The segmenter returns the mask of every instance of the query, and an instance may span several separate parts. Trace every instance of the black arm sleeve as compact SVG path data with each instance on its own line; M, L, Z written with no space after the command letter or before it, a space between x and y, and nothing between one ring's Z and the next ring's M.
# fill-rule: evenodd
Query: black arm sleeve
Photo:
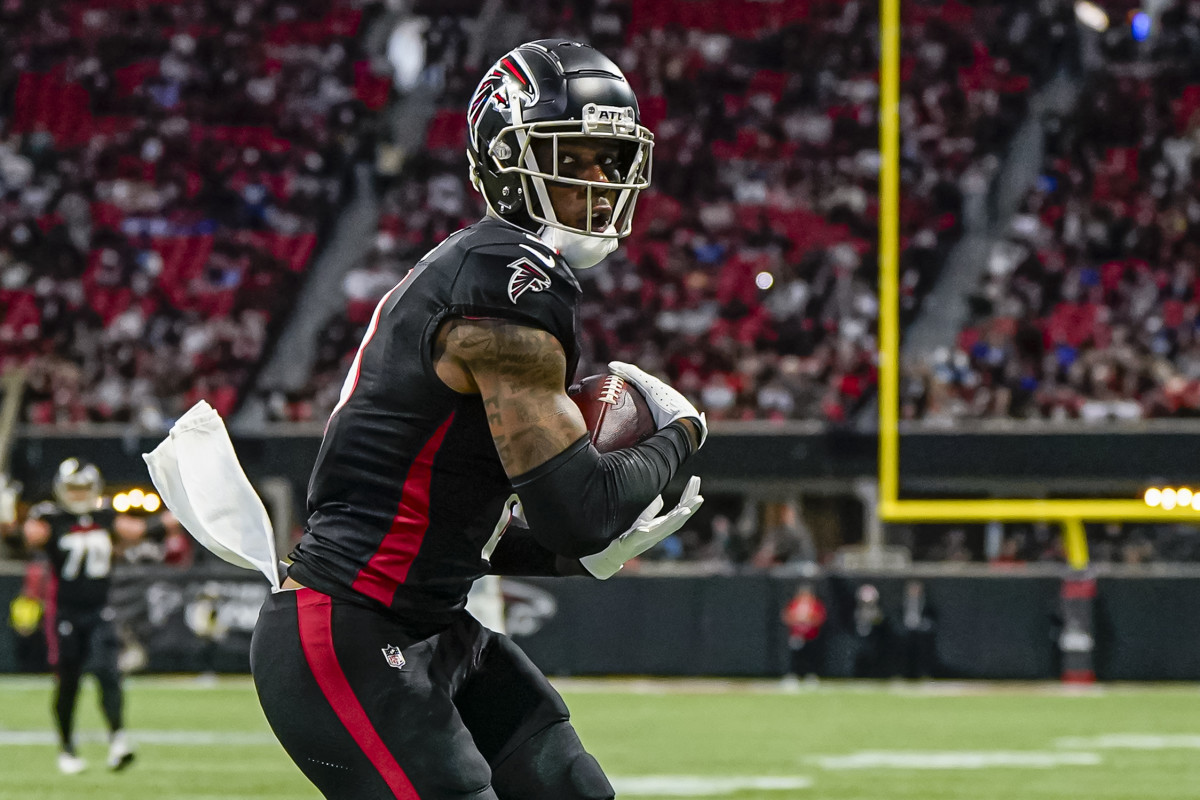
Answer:
M681 465L693 452L691 436L681 422L675 422L653 435L636 447L600 454L585 436L563 452L531 471L513 480L513 486L519 495L532 534L539 543L554 553L573 559L599 552L614 538L625 531L662 490Z
M577 560L558 555L538 542L528 528L512 526L503 535L490 557L490 574L510 576L555 577L590 575Z

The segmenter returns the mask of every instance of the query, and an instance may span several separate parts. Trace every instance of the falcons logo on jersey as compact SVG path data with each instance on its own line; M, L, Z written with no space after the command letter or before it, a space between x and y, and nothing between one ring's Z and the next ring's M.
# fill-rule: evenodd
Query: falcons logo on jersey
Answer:
M527 291L540 292L550 287L551 283L551 278L542 268L534 264L527 258L522 257L507 266L514 271L508 282L508 296L515 305L519 297Z

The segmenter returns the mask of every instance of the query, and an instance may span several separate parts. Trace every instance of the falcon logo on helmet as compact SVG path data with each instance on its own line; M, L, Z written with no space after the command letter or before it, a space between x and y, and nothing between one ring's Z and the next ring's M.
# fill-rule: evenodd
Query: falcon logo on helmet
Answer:
M479 83L468 108L468 155L472 185L484 196L491 214L541 237L576 267L591 266L616 246L616 240L630 234L637 195L650 184L654 134L641 125L636 95L615 63L589 46L555 39L526 43L503 55ZM558 152L562 143L590 145L614 154L604 167L603 180L561 173ZM547 187L576 188L584 193L588 209L603 206L607 212L570 224L558 217Z
M489 106L502 113L510 112L513 96L523 105L532 105L539 100L537 83L530 77L529 70L520 54L514 51L497 62L478 86L469 106L468 118L472 128L476 125L485 108Z
M550 287L551 283L550 276L543 270L524 257L507 266L514 271L508 282L508 295L511 301L515 304L520 296L527 291L540 292Z

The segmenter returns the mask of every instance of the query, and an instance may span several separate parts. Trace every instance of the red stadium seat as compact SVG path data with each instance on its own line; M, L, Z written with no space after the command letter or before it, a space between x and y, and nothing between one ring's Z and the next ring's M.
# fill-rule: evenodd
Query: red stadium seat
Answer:
M661 96L649 96L639 100L639 108L642 124L653 132L659 128L667 116L667 100Z
M431 150L461 150L466 148L466 125L460 109L440 109L435 114L428 127L426 139L426 147Z
M1192 84L1185 87L1173 104L1175 116L1175 132L1181 134L1187 131L1192 124L1197 120L1197 112L1200 108L1200 84Z
M392 81L390 76L372 74L370 61L359 61L354 64L355 84L355 95L369 109L373 111L382 108L387 102L390 92Z
M113 76L120 94L124 96L130 95L148 79L157 76L160 70L160 62L156 60L146 60L132 63L115 71Z
M779 102L788 81L787 73L769 70L758 70L751 78L748 88L748 94L763 93L769 94L775 102Z

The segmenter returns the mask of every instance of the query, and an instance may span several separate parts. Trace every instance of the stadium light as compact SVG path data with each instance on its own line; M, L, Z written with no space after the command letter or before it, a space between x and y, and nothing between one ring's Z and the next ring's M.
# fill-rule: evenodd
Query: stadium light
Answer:
M1087 0L1081 0L1075 3L1075 14L1078 22L1091 29L1101 33L1107 30L1109 26L1109 19L1107 13L1100 7L1094 3Z
M1143 498L1146 505L1152 508L1160 508L1164 510L1179 509L1189 509L1200 512L1200 490L1189 487L1149 487L1144 491Z
M112 500L112 508L119 513L124 513L134 509L141 509L148 513L154 513L162 507L162 501L160 496L153 492L148 492L140 488L135 488L125 492L121 492L115 495Z

